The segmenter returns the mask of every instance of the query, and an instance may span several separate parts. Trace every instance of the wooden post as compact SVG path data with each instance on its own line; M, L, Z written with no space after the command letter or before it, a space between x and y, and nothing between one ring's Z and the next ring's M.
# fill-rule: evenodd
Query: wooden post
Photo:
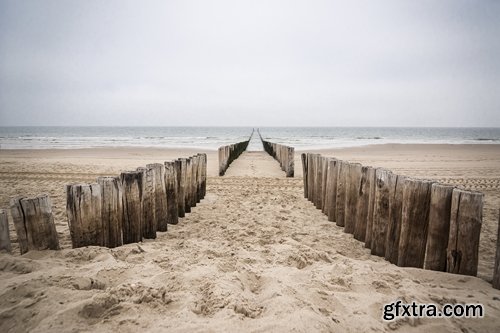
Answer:
M207 173L207 156L204 152L202 155L202 164L203 162L202 171L202 198L204 198L206 194Z
M370 180L369 195L368 211L367 218L366 226L365 243L365 248L371 248L372 243L373 227L373 223L375 207L376 183L376 172L377 168L373 168L369 167L367 178Z
M447 272L459 274L477 276L479 240L482 221L483 199L484 195L482 193L465 191L454 188L452 196L450 227L450 233L447 251Z
M154 171L150 169L142 167L140 167L136 170L143 173L143 179L142 186L143 184L142 207L142 215L143 213L142 224L143 238L150 239L156 239L157 222L156 218L155 197L155 186Z
M413 267L422 268L425 256L425 252L427 239L428 223L432 182L410 179L405 180L403 195L402 217L397 266L408 267Z
M313 154L309 153L307 153L307 174L308 180L307 178L308 188L308 197L309 201L313 202L314 198L314 174L315 172L313 162Z
M358 240L363 242L365 241L367 222L368 217L369 197L371 184L371 180L368 174L370 167L363 166L361 170L361 177L360 181L359 194L357 202L355 219L354 238Z
M179 217L185 217L185 180L186 162L184 158L182 158L175 161L176 170L177 178L177 193L178 211Z
M12 251L9 232L8 218L7 211L0 209L0 251L5 251L9 253Z
M400 239L402 220L402 215L403 199L406 176L397 175L395 189L390 198L390 210L389 223L387 227L387 233L385 249L385 259L394 264L397 264L398 258Z
M191 158L187 158L186 160L185 158L186 163L185 180L185 210L186 214L191 212L192 202L191 196L192 196L191 190L192 190L191 184L192 176L192 167Z
M46 249L59 250L59 241L54 222L52 211L51 201L48 195L44 194L33 198L24 198L20 197L11 199L10 204L11 213L18 238L21 254L23 254L31 250L42 250Z
M176 162L171 162L165 162L165 183L166 187L167 207L167 222L170 224L178 224L178 213L177 190L177 175Z
M102 216L102 206L101 189L99 184L74 184L66 186L67 198L67 203L66 207L69 227L72 241L73 248L89 246L104 246L104 241L105 235L108 230L103 227Z
M123 206L123 192L121 182L119 177L98 177L96 182L100 185L101 193L101 215L103 231L103 246L111 248L117 247L123 245L122 234L122 228L124 223Z
M165 168L164 164L158 163L151 164L147 164L146 168L152 171L154 183L154 187L155 217L156 221L157 231L163 232L167 231L168 227L167 198L166 194L165 173Z
M328 161L327 189L326 198L327 213L328 220L332 222L336 220L336 211L337 189L338 165L338 160L333 158Z
M327 189L328 171L328 167L330 158L324 157L321 158L322 178L321 201L321 209L324 214L327 214L327 210L328 210L326 205L327 201Z
M294 148L292 147L286 147L287 151L287 177L294 177Z
M439 271L446 271L447 252L450 224L451 202L452 200L453 186L444 185L433 183L431 189L431 198L429 216L428 234L426 248L426 254L424 262L424 269Z
M336 210L336 225L344 228L345 218L345 212L346 190L346 179L347 171L350 163L343 161L339 161L337 186Z
M347 170L346 183L346 195L345 206L344 229L345 233L353 234L355 229L356 218L357 212L357 204L360 191L362 174L362 165L358 163L350 163Z
M315 207L321 210L322 206L322 188L323 174L322 163L323 157L319 154L317 154L315 160L316 177L315 192Z
M202 174L203 162L203 158L202 154L198 154L196 157L197 161L197 170L196 189L196 193L197 203L201 202L202 197L203 199L202 188Z
M383 257L385 256L386 233L390 218L390 199L393 194L395 189L396 177L391 171L384 169L376 169L376 188L374 208L374 216L372 224L371 254Z
M302 166L303 172L303 176L304 194L304 198L308 199L308 181L307 183L308 177L307 156L307 154L303 153L301 155Z
M126 244L142 241L142 224L143 216L142 209L143 185L143 173L138 171L121 172L120 179L122 184L123 194L123 210L124 214L123 225L123 243Z
M192 176L191 177L191 206L195 208L198 201L197 194L197 183L198 163L198 157L194 155L191 159Z
M493 288L498 289L500 289L500 211L499 214L499 219L497 229L496 255L495 259L493 277L492 284Z

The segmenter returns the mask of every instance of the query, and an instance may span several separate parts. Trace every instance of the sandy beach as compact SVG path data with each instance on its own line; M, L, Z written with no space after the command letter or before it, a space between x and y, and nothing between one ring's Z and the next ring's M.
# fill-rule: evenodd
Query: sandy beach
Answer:
M49 150L0 150L0 208L8 208L10 197L48 193L52 199L55 222L61 245L61 251L33 251L21 256L14 228L10 226L14 255L0 253L0 332L117 332L163 332L167 331L182 332L365 332L497 332L500 326L500 291L491 287L500 204L500 145L402 145L393 144L316 151L324 155L390 169L400 174L433 180L483 192L485 199L480 245L478 278L395 266L374 255L351 235L345 233L303 197L300 151L295 156L295 178L286 178L276 162L264 152L246 152L230 166L224 177L217 177L217 152L181 149L120 148ZM207 195L201 203L165 233L158 233L157 239L111 249L95 247L72 249L66 216L64 185L73 182L93 182L99 175L112 175L153 162L161 162L191 155L204 151L208 157ZM485 307L485 318L404 319L388 322L382 320L383 304L397 301L442 304L449 303L482 303Z

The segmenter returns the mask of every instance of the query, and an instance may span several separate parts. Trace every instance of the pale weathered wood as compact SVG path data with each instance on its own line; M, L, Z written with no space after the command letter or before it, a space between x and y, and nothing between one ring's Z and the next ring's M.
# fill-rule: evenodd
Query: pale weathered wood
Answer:
M142 202L143 190L143 173L138 171L121 172L120 179L122 184L123 194L123 209L124 215L122 231L123 231L123 243L126 244L142 241L142 228L143 212L142 214L143 206Z
M18 238L21 254L23 254L31 250L44 250L46 249L59 250L59 242L52 212L52 204L49 196L45 194L32 198L25 198L19 197L11 199L10 204L11 213Z
M286 150L287 148L287 161L286 159L287 167L287 172L286 176L289 177L294 177L294 148L292 147L288 147L287 145Z
M178 214L177 191L177 181L176 162L172 161L170 162L165 162L165 180L167 203L167 223L172 224L178 224Z
M492 284L493 288L500 289L500 211L499 213L499 219L497 227L497 232L496 251L496 255L495 259L493 277Z
M307 164L308 170L307 174L308 180L307 178L308 188L308 198L310 202L314 202L314 184L315 180L314 160L314 154L308 153L307 154Z
M103 233L103 246L111 248L117 247L123 245L122 230L124 222L123 207L123 194L122 185L119 177L98 177L96 182L100 185L101 193L101 213Z
M397 265L403 267L413 267L422 268L425 256L425 252L427 239L428 223L432 182L422 180L406 179L404 183L402 213L401 227L398 254L398 258Z
M165 168L164 164L158 163L154 163L152 164L147 164L146 168L152 171L153 175L154 187L155 215L157 231L164 232L168 230L168 224L167 201L166 191L165 176Z
M99 184L74 184L66 186L67 199L67 203L66 207L69 227L72 241L73 248L88 246L104 246L104 237L105 231L103 227L102 216L102 208L101 189Z
M365 241L367 222L368 217L369 197L371 184L371 180L368 174L370 167L363 166L361 170L361 175L359 193L356 209L355 226L353 235L355 239L363 242Z
M385 251L385 259L393 264L397 264L398 260L399 245L402 221L402 213L403 199L406 176L397 175L395 189L390 198L390 211L389 222L387 229Z
M183 157L175 161L177 177L177 193L178 211L179 217L185 217L185 197L186 165L186 161Z
M326 196L327 196L326 200L328 220L332 222L336 220L336 211L337 189L338 165L338 160L333 158L328 161L327 191Z
M5 251L9 253L11 253L12 249L10 239L7 210L0 209L0 251Z
M316 172L315 182L316 180L315 189L315 193L314 197L315 199L314 203L316 208L321 209L322 203L322 184L323 176L322 161L323 157L321 155L317 154L316 154L314 163Z
M373 223L375 207L376 185L376 172L377 168L373 168L369 167L367 177L370 182L369 190L368 188L369 193L369 197L368 210L366 226L365 243L365 248L371 248L372 239L373 231Z
M447 272L459 274L477 276L479 241L482 222L483 200L484 195L482 193L465 191L457 189L453 189L450 219L450 233L447 251Z
M143 190L142 199L142 224L143 238L150 239L156 239L157 223L156 217L155 198L155 187L154 170L143 167L140 167L136 170L143 173L142 192Z
M371 254L383 257L385 256L385 250L387 226L388 226L390 217L390 197L394 194L396 179L398 177L388 170L379 168L381 169L376 169L376 187L374 209L374 215L372 225Z
M431 188L431 196L429 216L428 235L427 237L426 252L424 263L424 269L439 271L446 271L447 252L450 224L451 202L452 200L453 186L445 185L434 183Z
M304 198L308 199L308 175L307 158L307 154L302 152L301 157L302 164L303 176L304 195Z
M344 228L345 218L345 212L346 190L346 178L347 172L349 165L349 163L345 161L339 161L338 174L337 179L337 187L336 210L336 225Z
M357 204L360 191L362 174L362 165L358 163L350 163L348 167L346 179L346 195L345 206L344 229L345 233L353 234L355 229L356 218L357 212Z
M325 157L321 157L322 178L321 199L321 209L324 214L327 214L326 199L327 188L328 168L328 164L329 158Z

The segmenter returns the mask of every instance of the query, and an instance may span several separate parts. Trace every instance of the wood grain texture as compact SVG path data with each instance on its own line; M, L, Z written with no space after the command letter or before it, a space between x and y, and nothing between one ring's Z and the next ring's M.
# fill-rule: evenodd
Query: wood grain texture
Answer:
M355 219L354 238L360 241L364 242L365 240L367 224L368 213L369 203L369 197L371 184L371 180L368 174L370 167L363 166L361 170L361 175L360 184L355 214L356 213Z
M103 246L111 248L117 247L123 245L122 230L124 222L123 205L123 191L121 182L119 177L98 177L96 182L100 185L101 193L101 214L103 229Z
M346 181L346 195L345 206L344 229L345 233L353 234L355 229L356 220L357 212L357 204L360 191L362 174L362 165L358 163L350 163L347 168Z
M326 212L329 221L333 222L336 218L336 204L337 192L338 160L333 158L328 160L328 166L327 185L325 205L326 205Z
M345 212L346 190L346 183L347 171L350 163L343 161L339 161L338 173L337 180L337 187L336 210L336 225L344 228L345 218Z
M0 251L4 251L11 254L12 250L11 243L10 239L8 219L8 215L6 210L0 209Z
M143 167L139 167L136 171L142 172L143 176L142 201L142 228L143 238L151 239L155 239L156 237L157 226L155 202L155 187L154 170Z
M385 260L397 265L399 248L402 219L402 211L404 190L407 177L399 175L397 175L395 189L390 199L390 212L389 223L387 228L385 252Z
M396 177L391 171L380 168L376 170L376 187L375 192L374 215L372 226L371 253L378 256L385 257L385 250L387 227L389 223L390 215L390 199L393 194L395 189Z
M447 272L459 274L477 276L479 240L482 222L483 201L484 197L483 193L465 191L458 189L454 189L452 195L452 200L450 218L450 231L447 252Z
M123 229L123 243L126 244L142 241L142 222L143 218L142 207L143 185L143 173L138 171L128 171L126 172L122 172L120 176L120 180L122 184L123 194L123 209L124 215L122 231Z
M369 192L369 198L367 218L366 226L365 243L365 248L371 248L373 229L373 225L375 206L376 184L376 172L377 168L369 167L367 176L370 181L370 186L368 190Z

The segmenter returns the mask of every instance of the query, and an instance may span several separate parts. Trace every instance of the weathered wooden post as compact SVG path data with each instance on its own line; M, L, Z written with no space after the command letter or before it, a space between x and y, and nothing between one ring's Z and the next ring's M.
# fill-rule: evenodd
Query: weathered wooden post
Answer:
M203 161L203 157L201 153L196 156L197 160L197 172L196 189L196 193L197 203L201 202L202 197L203 199L202 186L202 175Z
M142 241L142 228L143 212L142 214L143 206L142 201L143 193L143 173L138 171L121 172L120 179L122 184L123 194L123 210L124 214L123 233L123 243L126 244Z
M101 193L101 215L103 231L103 246L111 248L117 247L123 245L122 232L124 222L123 207L123 194L122 185L119 177L98 177L96 182L100 185Z
M357 212L357 204L361 185L362 171L362 165L358 163L350 163L347 170L346 181L346 195L345 206L344 229L345 233L353 234L355 229L356 218Z
M178 194L177 192L178 211L179 217L185 217L185 188L186 174L185 176L186 170L186 160L183 158L181 158L177 160L176 159L175 163L177 175L177 188Z
M322 188L323 174L322 163L323 157L319 154L318 153L315 157L315 162L314 160L316 172L315 182L316 180L315 189L315 201L314 203L316 208L320 209L321 211L322 205Z
M355 223L354 234L354 238L360 241L364 242L365 240L367 224L368 217L369 199L370 190L371 184L371 180L368 174L370 167L363 166L361 170L361 175L359 193L356 209Z
M168 227L167 199L166 191L165 176L165 168L164 164L158 163L151 164L147 164L146 168L152 171L153 175L154 185L155 216L156 219L157 231L163 232L167 231Z
M476 192L471 192L458 189L454 189L452 195L450 230L447 252L447 272L459 274L477 276L479 240L482 221L483 199L484 194Z
M287 151L287 172L286 176L289 177L294 177L294 148L292 147L286 147Z
M345 212L346 190L346 178L347 172L349 165L349 163L345 161L339 161L337 186L336 210L336 225L344 228L345 218Z
M328 172L329 158L325 157L321 157L322 178L321 201L321 209L324 214L327 214L326 198L327 196L327 186Z
M66 186L67 199L67 203L66 207L69 227L72 241L73 248L88 246L104 246L104 237L105 231L103 227L102 216L102 206L101 189L99 184L75 184Z
M192 192L191 194L192 186L191 182L192 180L192 167L191 158L187 158L186 161L185 183L185 212L190 214L191 210L192 198L191 200Z
M196 207L198 201L197 194L197 185L198 161L198 157L194 155L191 159L192 174L191 181L191 205L192 207Z
M48 195L44 194L33 198L25 198L19 197L11 199L10 204L11 214L18 238L21 255L31 250L42 250L46 249L59 250L59 241L54 222L52 211L51 201Z
M368 210L366 227L365 242L365 248L371 248L372 243L373 227L373 223L375 207L376 183L376 172L377 168L371 168L368 169L368 173L367 177L370 181L369 193L369 197Z
M426 254L424 264L424 269L439 271L446 271L447 252L450 224L451 202L452 200L453 186L445 185L434 183L431 188L431 196L427 242L426 247Z
M136 170L143 173L142 192L143 190L142 201L142 212L143 216L142 221L143 238L150 239L155 239L156 237L157 226L155 202L155 186L154 171L150 169L144 167L140 167Z
M204 152L202 155L202 164L203 162L202 171L202 198L204 198L206 194L206 190L207 174L207 156Z
M499 219L497 229L496 255L495 259L493 277L492 284L493 288L498 289L500 289L500 211L499 214Z
M308 173L307 158L307 154L302 152L301 157L302 164L303 176L304 194L304 198L308 199Z
M422 268L425 256L425 252L427 239L428 223L432 182L412 179L406 179L404 184L401 228L399 244L397 265L404 267L413 267Z
M385 250L387 226L388 226L390 217L390 198L394 195L396 179L398 177L388 170L379 168L381 169L376 169L376 188L374 208L374 215L372 225L371 254L383 257L385 256Z
M170 224L178 224L178 213L177 190L177 183L176 162L165 162L165 180L167 203L167 222Z
M390 210L389 223L387 227L386 243L385 248L385 259L394 264L397 264L398 260L399 246L402 221L402 212L405 183L406 176L396 175L396 183L394 193L390 199Z
M315 176L315 172L313 163L313 154L309 153L307 153L307 165L308 171L307 169L307 174L308 180L307 178L308 188L308 198L310 202L314 202L314 187L315 179L314 181Z
M326 199L327 212L328 220L332 222L336 220L336 211L337 189L338 165L339 161L335 158L331 158L328 162L327 188Z
M8 218L7 211L0 209L0 251L5 251L9 253L12 251L9 232Z

